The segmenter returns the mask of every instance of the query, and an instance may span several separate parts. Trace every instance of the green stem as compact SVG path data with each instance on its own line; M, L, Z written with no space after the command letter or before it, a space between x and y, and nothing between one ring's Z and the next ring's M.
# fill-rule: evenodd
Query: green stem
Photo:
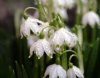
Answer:
M42 8L40 0L37 0L38 6L39 18L40 19L42 20L42 16L43 12L42 13Z
M76 54L76 51L70 49L68 50L63 51L63 55L65 53L72 53Z
M62 66L66 71L68 67L67 66L67 53L64 53L61 58Z
M83 55L81 49L80 51L80 47L79 46L77 50L78 52L78 56L79 60L78 58L79 62L79 67L84 74L84 68L83 59Z
M53 4L53 0L47 0L47 5L48 17L48 21L51 21L52 19L52 14L54 11Z
M68 69L67 62L67 51L65 54L64 52L61 58L62 67L66 70ZM66 49L66 45L64 44L62 48L63 49L63 53Z
M84 67L83 58L82 49L83 39L83 35L81 26L80 26L78 27L77 28L78 32L77 33L79 41L79 46L77 48L78 56L79 60L78 58L79 62L79 67L83 73L84 71Z
M38 64L38 60L36 56L34 56L34 63L33 72L31 74L33 78L38 78L38 71L39 73Z
M40 60L39 58L39 64L40 70L39 68L40 72L40 77L43 77L44 73L44 55L43 58L42 56Z
M69 62L70 64L73 57L77 57L78 59L77 55L73 54L69 57Z
M83 32L84 34L84 39L87 44L88 41L88 34L87 27L85 27Z
M24 17L26 20L29 15L27 12L29 10L38 10L34 7L27 7L28 8L25 8L24 13Z
M20 28L20 19L21 9L17 9L15 13L14 18L15 30L16 34L15 32L17 39L20 35L20 30L19 32Z
M94 43L96 39L96 27L95 25L92 31L92 43Z
M56 53L56 64L60 64L59 65L61 64L60 54Z
M81 1L82 0L77 0L77 9L80 9L80 13L77 13L76 16L76 24L79 25L80 23L80 21L83 9L83 5Z

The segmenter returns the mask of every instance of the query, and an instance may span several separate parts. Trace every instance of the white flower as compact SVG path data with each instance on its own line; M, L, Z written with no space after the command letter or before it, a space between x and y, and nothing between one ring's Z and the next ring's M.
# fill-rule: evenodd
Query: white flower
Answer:
M65 0L65 6L70 9L74 7L76 2L76 0Z
M52 0L54 1L54 5L62 7L66 6L65 5L65 0Z
M89 1L90 0L81 0L83 4L87 4Z
M25 21L25 18L22 22L20 31L21 33L22 38L24 36L30 36L30 32L32 31L33 33L38 34L41 32L42 28L42 27L44 24L45 23L41 21L32 17L28 17Z
M69 8L69 9L73 8L73 7L75 4L75 0L54 0L54 5L60 8L61 7L65 8Z
M48 66L45 73L44 77L47 77L45 76L49 75L49 78L59 78L57 77L62 78L66 78L66 71L59 65L54 64L49 66Z
M38 38L36 36L32 35L30 36L28 36L27 39L27 43L30 48L35 42L35 40L36 42Z
M88 23L92 28L96 25L94 24L100 25L100 18L99 17L95 12L91 11L87 13L83 16L82 21L82 23L85 27Z
M53 51L49 42L45 39L40 39L37 41L31 46L30 51L30 56L28 57L31 57L33 53L34 50L34 53L38 56L38 60L39 59L43 56L44 52L49 56L52 58Z
M56 8L55 11L55 13L57 13L64 19L68 19L68 15L66 9L64 8Z
M65 0L53 0L54 11L57 15L57 13L64 19L68 19L67 10L66 12L65 4Z
M77 44L77 40L78 40L76 35L75 34L70 32L67 28L62 28L58 30L52 35L54 36L51 36L50 40L53 46L56 51L60 51L61 46L65 43L66 43L68 47L72 48L73 47Z
M73 67L68 69L67 73L67 77L70 78L76 78L76 77L80 78L84 78L84 77L80 69L75 66L73 66Z

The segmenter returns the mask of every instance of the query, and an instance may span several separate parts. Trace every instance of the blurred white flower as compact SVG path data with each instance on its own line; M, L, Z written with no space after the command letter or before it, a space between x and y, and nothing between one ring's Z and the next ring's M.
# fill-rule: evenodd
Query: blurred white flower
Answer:
M76 78L76 77L80 78L84 78L83 74L80 69L75 66L73 66L73 67L68 69L67 73L67 77L70 78Z
M81 0L83 4L87 4L89 1L90 0Z
M76 0L65 0L65 6L70 9L74 7L76 2Z
M53 3L53 7L52 5L53 10L55 13L60 15L63 19L67 19L68 17L67 12L65 6L65 0L51 0ZM45 5L48 5L48 1L46 0L41 0L42 4L43 3L45 10L49 8L45 8Z
M75 4L75 0L54 0L54 4L55 6L60 8L61 7L68 9L66 8L70 9L73 8Z
M45 5L47 4L47 0L41 0L42 4Z
M38 56L38 60L39 59L43 56L44 52L50 57L52 58L53 51L51 46L49 42L45 39L40 39L37 41L31 46L30 51L30 56L28 57L31 57L33 53L34 50L34 53Z
M78 40L76 35L75 34L70 32L67 28L61 28L58 30L51 36L50 41L56 51L60 51L61 46L65 43L66 43L68 47L72 48L73 47L77 44L77 40Z
M20 30L22 38L24 36L30 36L30 34L31 30L34 34L39 34L41 32L42 28L45 24L45 23L39 20L32 17L28 17L25 21L25 19L22 20L21 29Z
M66 78L67 76L66 75L66 71L59 65L54 64L49 66L48 66L45 72L44 78L45 77L48 75L49 75L49 78L59 78L57 77L62 78Z
M64 7L65 5L65 0L53 0L55 6L60 7Z
M82 23L85 27L88 23L92 28L97 24L98 25L100 25L100 18L99 17L95 12L91 11L87 13L83 16L82 21Z
M64 19L68 19L67 9L71 9L74 5L75 4L75 0L53 0L54 5L53 3L54 7L55 14L56 13L60 14L60 16Z
M56 15L58 13L62 18L66 20L67 18L68 20L68 15L66 9L64 8L56 8L55 11Z

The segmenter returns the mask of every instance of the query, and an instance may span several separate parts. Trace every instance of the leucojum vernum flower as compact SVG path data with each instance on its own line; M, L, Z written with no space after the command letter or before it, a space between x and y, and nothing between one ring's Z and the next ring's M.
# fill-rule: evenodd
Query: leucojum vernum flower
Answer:
M67 11L65 10L73 8L77 4L76 0L53 0L51 1L52 5L51 7L48 7L49 3L49 0L36 0L38 8L36 6L35 9L38 13L38 17L37 18L27 13L27 10L34 9L34 7L29 8L31 7L26 8L24 12L24 16L22 19L20 30L21 38L25 37L27 40L28 47L30 52L29 53L29 59L32 57L37 56L38 60L39 60L44 57L49 57L47 58L54 60L48 64L46 64L46 67L45 67L43 72L41 73L44 73L43 78L46 78L48 75L48 78L84 78L84 67L82 53L82 49L81 51L82 45L82 33L81 29L76 29L80 27L78 27L74 28L78 31L76 32L75 33L74 29L70 29L63 21L63 19L68 19ZM98 15L93 11L88 11L82 16L82 20L81 18L82 25L87 26L88 23L92 28L96 25L94 24L100 25L100 19ZM78 60L78 66L72 62L73 57L77 58ZM84 0L80 1L83 2ZM50 61L49 59L48 61Z

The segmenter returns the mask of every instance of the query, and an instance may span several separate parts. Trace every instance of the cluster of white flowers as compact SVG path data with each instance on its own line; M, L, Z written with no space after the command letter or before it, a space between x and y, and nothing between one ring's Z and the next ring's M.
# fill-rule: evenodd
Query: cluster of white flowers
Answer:
M45 78L48 74L49 76L49 78L59 78L57 77L62 78L76 78L76 77L80 78L84 78L83 74L79 68L75 66L74 65L67 70L67 73L66 70L62 69L64 68L59 65L55 64L52 65L48 66L45 72L44 76Z
M68 19L67 9L69 9L73 8L76 4L77 8L77 13L79 14L81 14L79 13L84 14L82 19L82 23L85 27L87 24L89 25L93 28L96 24L99 26L100 26L100 19L98 15L93 11L89 11L89 7L90 3L89 5L89 0L79 0L81 1L73 0L52 0L53 4L53 6L54 12L60 14L60 16L64 19ZM41 1L43 4L47 4L47 1L49 0L41 0Z
M75 0L52 0L53 4L54 12L60 14L61 17L65 19L68 19L67 10L68 9L70 9L74 7L76 2ZM48 0L41 0L41 1L45 6L47 4Z
M54 31L50 32L51 28L52 28L54 27L49 26L49 23L44 22L29 16L25 21L25 18L23 22L22 20L21 30L20 28L21 32L20 30L21 34L21 37L25 36L27 39L30 50L30 54L29 57L31 57L34 51L34 53L39 57L37 58L41 58L45 52L49 57L52 57L53 54L57 52L60 52L61 50L61 46L64 44L70 48L74 47L77 43L77 39L78 40L76 35L70 31L67 27L62 27L58 29L57 29ZM48 36L50 33L51 35L48 37ZM53 30L55 29L51 29ZM32 31L32 35L31 33Z

